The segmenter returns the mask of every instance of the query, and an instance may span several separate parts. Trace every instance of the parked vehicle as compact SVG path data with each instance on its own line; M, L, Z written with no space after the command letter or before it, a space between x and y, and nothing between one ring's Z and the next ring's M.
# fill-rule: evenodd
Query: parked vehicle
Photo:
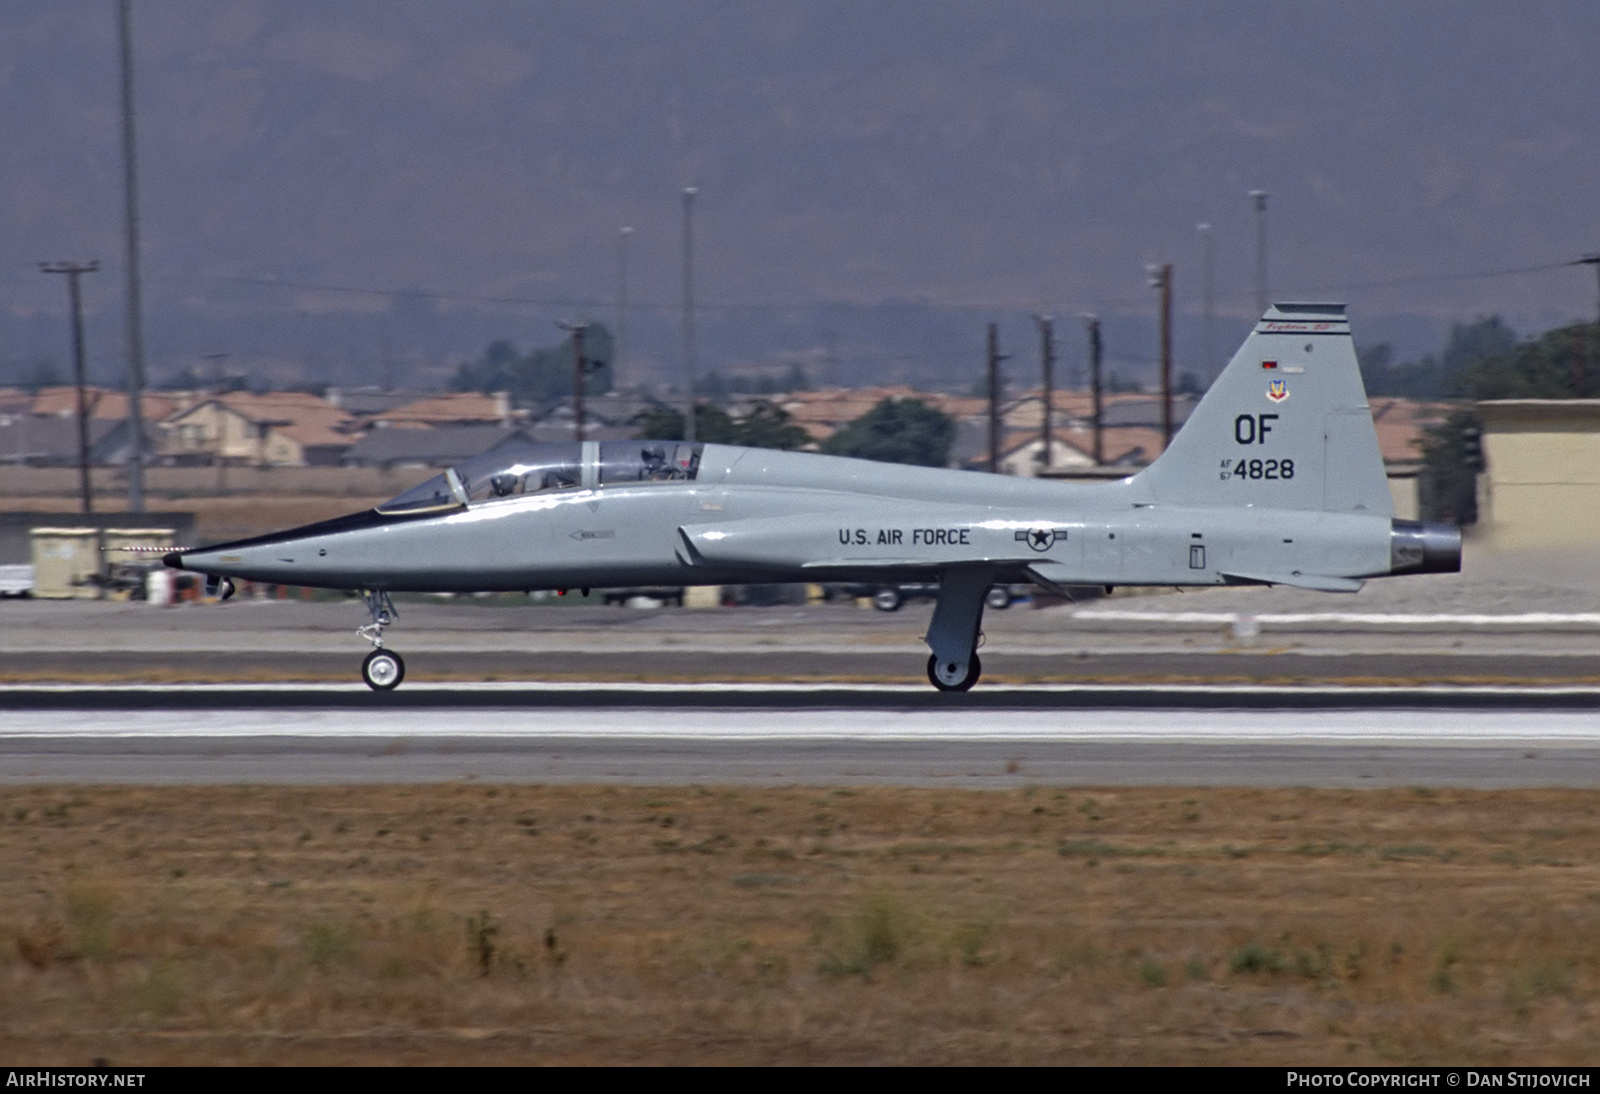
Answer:
M27 597L32 595L35 581L33 564L8 564L0 566L0 597Z
M870 598L876 609L887 612L896 611L908 601L919 599L936 599L939 591L938 583L911 583L881 584L856 583L837 586L837 592L851 598ZM995 584L986 595L986 605L993 609L1006 609L1013 603L1030 595L1031 586L1021 585Z
M637 597L641 597L680 607L683 606L685 591L683 586L635 587L613 588L601 590L603 602L607 605L622 605Z

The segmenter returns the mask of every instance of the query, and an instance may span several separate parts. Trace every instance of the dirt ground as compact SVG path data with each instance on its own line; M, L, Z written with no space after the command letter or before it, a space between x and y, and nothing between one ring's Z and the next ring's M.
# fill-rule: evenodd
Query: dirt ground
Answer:
M16 1064L329 1063L732 1063L1593 1064L1600 1055L1600 793L1575 791L1033 790L1013 791L455 786L287 788L19 788L0 791L0 1055Z

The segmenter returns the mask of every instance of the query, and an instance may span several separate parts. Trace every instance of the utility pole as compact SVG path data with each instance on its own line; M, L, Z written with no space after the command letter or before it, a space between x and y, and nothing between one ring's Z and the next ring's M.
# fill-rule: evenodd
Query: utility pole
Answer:
M1043 391L1041 436L1042 446L1039 458L1041 472L1050 468L1053 443L1052 421L1054 348L1053 343L1053 318L1035 314L1033 318L1039 330L1041 342L1042 387Z
M219 406L223 394L225 365L228 355L225 351L203 354L203 359L211 364L213 397ZM227 493L227 459L224 451L225 429L220 427L216 442L215 460L217 472L217 494L224 497ZM385 351L385 359L389 355ZM219 416L219 424L223 419Z
M220 351L203 354L202 359L210 364L213 390L219 395L223 394L225 367L229 356L227 352Z
M1596 354L1595 342L1600 341L1600 253L1591 253L1573 261L1572 265L1588 265L1595 271L1597 282L1597 307L1596 322L1587 339L1579 339L1588 344L1578 352L1582 354L1587 350L1587 356L1593 358ZM1574 390L1574 397L1581 397L1581 384L1575 381ZM1597 370L1597 363L1590 360L1590 371Z
M695 419L696 404L695 381L695 351L693 301L693 201L698 192L697 187L690 186L683 189L683 280L684 377L686 388L685 441L692 444L696 440Z
M588 324L557 324L570 333L573 346L574 425L574 439L580 443L584 440L585 426L585 389L586 371L588 363L585 359L584 350L585 334Z
M999 473L1000 424L1000 405L1002 384L999 365L1003 359L998 350L998 323L991 322L987 325L986 350L989 408L989 446L988 469L991 473Z
M1146 267L1150 286L1160 291L1160 372L1162 407L1163 450L1169 447L1174 433L1172 407L1172 263L1160 265L1150 265Z
M1257 284L1257 317L1264 315L1268 307L1267 242L1267 232L1266 215L1269 192L1257 189L1249 191L1248 195L1252 201L1255 213L1257 242L1256 280Z
M613 365L614 377L621 377L625 361L627 340L628 290L628 241L635 231L632 227L624 226L619 229L618 238L618 288L617 337Z
M128 368L128 421L130 444L127 470L129 512L144 512L143 470L145 459L142 408L144 377L140 275L140 258L131 20L129 0L118 0L121 73L122 141L124 180L126 311L126 337Z
M1576 265L1588 265L1595 271L1597 283L1597 323L1600 323L1600 253L1590 253L1572 263Z
M99 270L99 261L92 260L86 263L60 262L39 264L40 271L49 274L61 274L67 277L71 318L78 433L78 457L82 513L87 514L93 513L89 455L89 422L86 395L86 360L83 329L81 297L79 279L82 274Z
M1097 467L1104 464L1103 439L1103 406L1102 361L1103 349L1100 322L1095 314L1085 314L1083 318L1089 338L1092 401L1093 457Z

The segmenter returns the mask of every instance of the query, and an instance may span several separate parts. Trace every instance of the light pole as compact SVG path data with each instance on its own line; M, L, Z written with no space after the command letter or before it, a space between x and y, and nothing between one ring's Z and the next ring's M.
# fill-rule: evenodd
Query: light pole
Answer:
M118 0L121 71L122 138L124 178L126 308L126 335L128 366L128 395L129 455L127 467L129 512L144 511L143 490L144 442L142 408L144 379L138 202L130 0Z
M1200 238L1201 250L1204 357L1205 378L1208 383L1215 377L1214 299L1214 256L1212 227L1210 223L1201 223L1195 226Z
M683 188L683 296L684 375L686 390L685 428L684 440L691 444L695 442L695 416L696 404L695 381L695 349L693 303L693 202L699 188L691 186Z
M85 263L62 262L40 263L39 271L49 274L61 274L67 277L71 318L78 432L78 454L82 513L92 514L92 497L89 464L89 426L86 396L86 368L81 299L79 280L82 274L98 271L99 261L92 260Z
M1257 243L1256 279L1257 283L1257 316L1265 315L1268 305L1267 247L1267 225L1266 218L1268 191L1258 189L1249 191L1255 212Z

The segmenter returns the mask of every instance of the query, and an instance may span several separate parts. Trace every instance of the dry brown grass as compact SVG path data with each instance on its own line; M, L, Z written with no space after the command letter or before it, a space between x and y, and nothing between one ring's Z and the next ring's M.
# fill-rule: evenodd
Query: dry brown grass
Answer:
M17 1063L333 1062L1448 1063L1593 1064L1600 1044L1600 793L1571 791L1461 792L1168 789L969 791L462 786L290 788L11 788L0 793L0 910L4 914L0 1054Z

